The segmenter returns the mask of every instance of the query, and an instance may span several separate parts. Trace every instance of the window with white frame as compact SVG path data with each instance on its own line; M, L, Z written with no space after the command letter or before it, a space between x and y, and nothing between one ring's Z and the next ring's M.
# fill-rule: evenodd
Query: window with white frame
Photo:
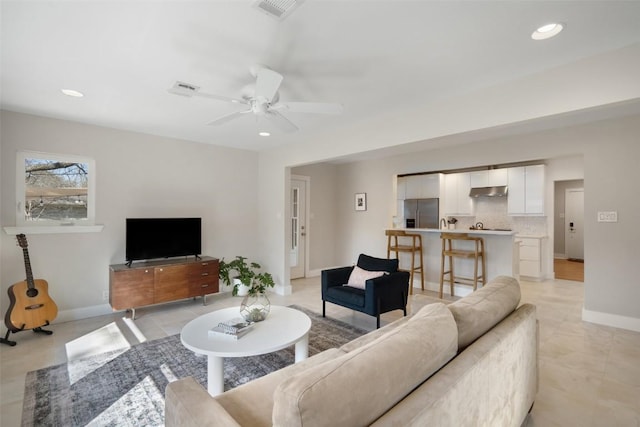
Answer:
M17 161L17 225L93 225L95 218L95 163L93 159L78 156L31 152L18 152Z

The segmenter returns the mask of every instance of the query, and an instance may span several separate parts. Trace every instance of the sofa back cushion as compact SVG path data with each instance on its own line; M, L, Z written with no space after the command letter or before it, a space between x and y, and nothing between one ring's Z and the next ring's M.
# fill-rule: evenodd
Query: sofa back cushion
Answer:
M507 276L498 276L480 289L465 297L447 306L454 316L458 330L458 351L460 352L489 330L517 308L521 296L519 283L515 278Z
M390 273L397 272L398 270L399 263L398 259L389 259L377 258L369 256L364 254L360 254L357 262L357 266L364 270L371 271L384 271Z
M453 357L457 349L457 328L451 312L442 304L432 304L423 308L409 321L363 346L335 359L313 367L282 382L274 391L273 426L369 425L407 395Z

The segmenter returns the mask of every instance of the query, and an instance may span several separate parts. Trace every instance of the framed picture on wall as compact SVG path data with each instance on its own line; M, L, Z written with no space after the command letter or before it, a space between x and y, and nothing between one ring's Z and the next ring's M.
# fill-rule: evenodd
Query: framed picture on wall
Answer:
M356 193L355 196L355 210L358 211L365 211L366 209L366 193Z

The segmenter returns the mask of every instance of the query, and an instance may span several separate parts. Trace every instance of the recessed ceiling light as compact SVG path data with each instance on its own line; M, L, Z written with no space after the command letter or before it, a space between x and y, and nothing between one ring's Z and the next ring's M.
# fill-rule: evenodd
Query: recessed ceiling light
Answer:
M261 131L260 133L259 131L259 136L261 136L265 137L270 136L270 133L269 132Z
M531 37L535 40L542 40L550 38L555 36L560 33L564 29L563 24L559 23L550 23L540 27L532 33Z
M84 96L84 94L78 91L70 89L61 89L61 92L66 95L69 96L73 97L77 97L79 98Z

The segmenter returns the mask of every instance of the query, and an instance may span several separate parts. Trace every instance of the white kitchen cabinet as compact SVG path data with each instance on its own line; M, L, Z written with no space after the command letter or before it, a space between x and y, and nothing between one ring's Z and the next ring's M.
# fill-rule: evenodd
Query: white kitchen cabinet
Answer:
M524 167L513 167L508 169L508 186L507 209L509 215L520 214L525 214L525 174Z
M543 255L544 243L545 237L517 237L520 242L520 275L525 276L529 279L538 280L542 280L544 272L543 265L544 256Z
M440 180L443 174L428 174L426 175L422 175L422 185L421 198L440 198Z
M488 171L488 186L504 186L508 185L508 168L502 168L500 169L493 169Z
M509 215L544 215L544 165L529 166L508 168L508 196L507 209Z
M443 206L442 210L445 215L450 215L456 213L458 209L457 184L457 177L453 174L446 174L445 177L444 193L441 198L440 202Z
M399 178L403 180L404 186L404 191L402 199L432 198L436 198L440 197L440 178L441 174L424 174L420 175L415 175ZM397 192L400 196L400 191ZM400 189L400 182L398 186Z
M471 188L487 187L490 186L489 181L489 170L484 170L482 171L469 172L470 180L470 184Z
M537 165L533 166L525 166L525 210L527 214L535 214L544 215L544 186L545 182L544 169L545 169L544 165Z
M469 196L471 186L470 179L470 173L466 172L465 173L445 174L445 193L442 198L444 199L444 214L448 216L463 215L472 215L472 200Z
M420 198L422 181L421 179L421 175L415 175L411 176L405 177L406 181L406 188L405 199L409 199Z
M500 169L495 169L471 172L470 173L470 182L471 188L486 187L499 186L503 186L508 185L508 168L502 168Z
M399 200L404 200L406 197L407 177L397 177L396 186L396 199Z

